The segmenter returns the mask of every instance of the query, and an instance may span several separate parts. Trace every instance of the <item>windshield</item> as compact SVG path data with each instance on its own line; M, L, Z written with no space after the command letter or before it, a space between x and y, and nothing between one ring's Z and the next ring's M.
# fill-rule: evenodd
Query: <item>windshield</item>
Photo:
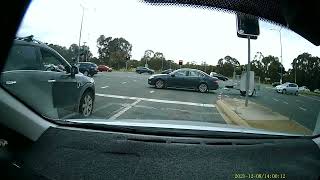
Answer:
M304 135L319 134L320 126L320 49L289 29L259 19L260 34L254 39L241 38L237 36L237 19L235 14L197 7L169 6L154 6L138 1L113 0L99 1L91 1L33 0L25 15L14 42L1 75L1 86L44 117L51 120L73 120L97 123L126 122L163 124L170 126L214 127L236 129L251 129L255 132L282 133Z

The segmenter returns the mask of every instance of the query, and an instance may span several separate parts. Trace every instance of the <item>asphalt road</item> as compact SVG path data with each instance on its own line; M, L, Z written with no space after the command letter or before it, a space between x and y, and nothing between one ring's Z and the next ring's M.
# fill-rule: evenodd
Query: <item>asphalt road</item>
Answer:
M308 96L300 94L298 96L286 94L281 94L276 92L272 86L262 85L259 91L257 91L257 95L249 98L252 101L258 103L267 107L297 122L313 131L318 117L320 112L320 97L314 96ZM243 96L240 96L239 90L226 90L222 88L217 93L222 93L223 97L244 98ZM221 82L221 86L225 85Z
M217 100L218 94L214 91L207 93L200 93L195 91L189 90L161 89L157 89L147 84L147 80L150 75L144 74L138 74L131 72L104 72L94 75L96 91L94 110L92 116L89 118L95 118L108 120L125 119L177 120L198 121L218 123L226 123L218 111L215 104Z

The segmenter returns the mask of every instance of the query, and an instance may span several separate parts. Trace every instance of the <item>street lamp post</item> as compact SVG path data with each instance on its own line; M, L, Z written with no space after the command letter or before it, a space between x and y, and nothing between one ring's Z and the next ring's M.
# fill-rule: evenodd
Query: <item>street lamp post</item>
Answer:
M88 42L83 42L83 50L84 58L84 62L87 62L87 54L86 43Z
M294 63L295 75L295 84L296 82L296 70L297 72L296 66L296 62Z
M80 58L80 45L81 39L82 29L84 14L84 5L83 7L80 3L80 5L82 8L82 14L81 23L79 37L78 47L79 47L77 59L77 62L79 62Z
M282 69L283 70L282 62L283 64L282 59L282 37L281 32L282 28L281 26L279 30L275 29L271 29L269 30L274 30L279 32L280 38L280 57L281 65L280 69L281 67L280 72L280 84L282 84L283 76L283 75Z

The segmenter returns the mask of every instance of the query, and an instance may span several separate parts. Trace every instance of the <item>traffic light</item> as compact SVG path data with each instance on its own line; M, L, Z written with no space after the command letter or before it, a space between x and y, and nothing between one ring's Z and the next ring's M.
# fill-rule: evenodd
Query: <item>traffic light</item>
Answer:
M183 65L183 60L179 60L179 65Z

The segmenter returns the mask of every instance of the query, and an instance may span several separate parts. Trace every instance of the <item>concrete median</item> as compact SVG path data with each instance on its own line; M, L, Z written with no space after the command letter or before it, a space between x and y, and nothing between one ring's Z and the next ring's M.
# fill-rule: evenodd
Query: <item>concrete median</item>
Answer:
M233 98L234 99L228 98L224 98L226 99L218 100L216 104L218 107L224 114L233 124L246 127L250 127L262 129L271 131L291 133L298 134L309 135L313 134L311 130L307 128L293 120L292 120L287 117L275 112L268 108L256 103L249 101L249 106L247 107L244 106L244 100Z

